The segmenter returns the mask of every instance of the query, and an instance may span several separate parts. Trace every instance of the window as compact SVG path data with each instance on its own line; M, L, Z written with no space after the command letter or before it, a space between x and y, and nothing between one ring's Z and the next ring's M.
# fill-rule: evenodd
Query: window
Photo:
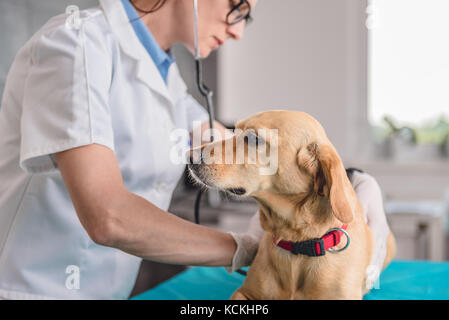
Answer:
M449 20L447 16L449 12L449 0L370 0L367 11L368 15L367 26L369 30L369 62L368 91L369 121L376 129L391 130L394 126L398 128L406 126L418 132L423 130L427 132L426 139L441 144L449 132Z

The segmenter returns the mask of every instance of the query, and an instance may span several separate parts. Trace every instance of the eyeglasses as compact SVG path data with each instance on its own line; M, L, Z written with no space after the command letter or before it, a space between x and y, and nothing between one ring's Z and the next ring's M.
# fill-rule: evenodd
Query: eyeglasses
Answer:
M251 12L251 7L248 1L246 0L240 0L239 4L234 5L232 0L231 0L232 8L230 12L228 13L226 17L226 21L228 25L233 25L238 23L243 20L247 20L246 21L247 24L251 22L253 19L250 14Z

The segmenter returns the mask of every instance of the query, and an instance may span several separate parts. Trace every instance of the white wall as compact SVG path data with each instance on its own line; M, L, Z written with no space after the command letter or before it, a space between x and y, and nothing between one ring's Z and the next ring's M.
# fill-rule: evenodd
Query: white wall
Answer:
M365 8L363 0L290 0L274 1L264 0L259 2L254 13L255 21L247 29L243 39L237 43L233 41L222 48L219 54L219 76L218 80L219 94L219 118L226 122L233 122L260 111L280 108L284 109L305 111L319 120L343 157L348 155L355 144L347 134L347 128L354 125L353 116L360 117L357 115L348 116L348 109L358 107L363 119L365 104L366 81L358 75L361 69L358 50L365 47L356 44L363 40L359 34L365 32L363 12Z

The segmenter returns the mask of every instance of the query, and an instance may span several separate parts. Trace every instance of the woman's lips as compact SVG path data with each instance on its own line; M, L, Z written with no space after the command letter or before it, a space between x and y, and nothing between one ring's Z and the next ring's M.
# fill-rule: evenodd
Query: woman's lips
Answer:
M217 47L223 44L223 41L222 41L218 38L214 36L214 38L216 42L216 47Z

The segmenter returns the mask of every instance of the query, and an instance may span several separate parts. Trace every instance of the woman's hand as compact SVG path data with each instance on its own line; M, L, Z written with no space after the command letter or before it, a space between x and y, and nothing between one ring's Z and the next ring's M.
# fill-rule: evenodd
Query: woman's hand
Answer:
M379 276L383 266L386 255L387 243L387 239L390 231L384 210L383 204L383 200L380 188L376 180L368 174L355 171L350 179L359 200L364 208L365 220L373 233L374 239L374 251L367 272L367 287L371 288L374 284Z
M243 267L248 266L252 263L257 253L260 241L262 237L264 232L260 224L260 214L259 209L256 214L251 218L248 229L245 233L238 234L231 232L230 233L233 237L237 245L237 248L233 257L232 264L231 266L225 268L228 273L232 273L237 270Z

